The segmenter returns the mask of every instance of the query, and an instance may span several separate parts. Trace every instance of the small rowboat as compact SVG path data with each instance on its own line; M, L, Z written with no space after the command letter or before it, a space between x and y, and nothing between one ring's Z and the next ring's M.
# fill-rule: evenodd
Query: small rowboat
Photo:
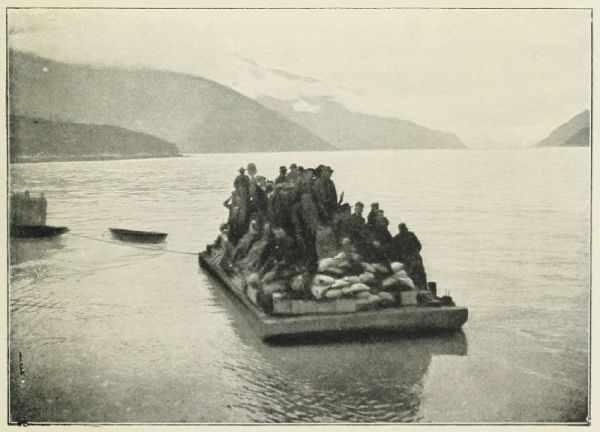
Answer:
M147 231L132 230L115 228L109 228L109 229L113 236L118 239L124 241L142 243L159 243L164 242L168 234L159 232Z
M17 238L50 238L58 236L68 231L68 227L58 227L43 225L11 225L10 230L10 236Z

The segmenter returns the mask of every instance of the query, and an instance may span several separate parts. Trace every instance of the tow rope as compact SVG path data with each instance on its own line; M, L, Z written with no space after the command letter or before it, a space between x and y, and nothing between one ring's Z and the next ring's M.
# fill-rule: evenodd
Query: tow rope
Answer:
M151 250L172 253L179 254L192 255L197 256L199 252L191 252L175 250L156 247L149 246L145 246L129 243L117 241L108 240L76 233L69 232L64 235L70 235L79 237L94 241L96 241L122 246L127 246L139 249Z

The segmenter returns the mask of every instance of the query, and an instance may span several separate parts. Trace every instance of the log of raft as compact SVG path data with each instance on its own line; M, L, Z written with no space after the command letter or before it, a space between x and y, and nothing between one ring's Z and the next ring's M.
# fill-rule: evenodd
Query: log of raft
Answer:
M224 271L207 252L203 252L198 255L199 265L215 277L225 289L235 296L249 311L253 321L253 326L265 340L313 335L326 335L357 332L380 333L419 333L458 330L468 319L468 308L452 306L427 307L421 306L402 306L378 310L353 311L347 299L337 299L329 303L330 310L317 310L324 307L322 302L307 300L285 300L290 302L290 309L296 306L298 314L272 314L264 298L260 299L260 293L248 293L243 278L234 273L230 274ZM292 301L298 304L292 305Z

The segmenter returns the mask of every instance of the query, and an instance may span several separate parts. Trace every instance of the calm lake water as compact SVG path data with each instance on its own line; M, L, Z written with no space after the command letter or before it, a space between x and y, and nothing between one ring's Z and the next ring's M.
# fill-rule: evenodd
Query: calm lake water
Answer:
M10 248L10 415L12 421L51 422L473 422L584 421L588 403L590 150L581 148L483 151L401 151L204 155L167 159L11 165L11 190L45 191L49 202L48 225L68 225L72 232L52 241L11 240ZM244 310L198 267L196 256L169 252L197 252L215 238L219 224L227 218L222 204L230 192L238 167L255 161L260 173L274 178L280 164L332 164L338 192L345 191L346 201L379 202L394 228L403 221L421 238L425 268L441 293L448 290L458 304L469 307L469 319L461 332L448 335L280 346L264 344L248 325ZM107 229L111 226L169 232L165 246L142 248L113 243ZM19 374L19 352L26 370L22 381Z

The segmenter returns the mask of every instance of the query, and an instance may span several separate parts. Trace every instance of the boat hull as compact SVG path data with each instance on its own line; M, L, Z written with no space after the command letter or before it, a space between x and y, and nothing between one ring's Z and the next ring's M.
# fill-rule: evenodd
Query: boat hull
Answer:
M199 253L199 265L219 280L223 286L247 307L253 317L253 326L263 339L284 339L318 335L327 336L354 333L368 334L379 333L428 333L459 330L468 318L468 308L452 306L431 307L407 306L379 310L329 314L282 316L267 314L248 299L241 284L225 273L219 266L212 262L206 253Z
M139 231L122 229L114 228L109 228L110 231L113 237L123 241L133 242L140 243L159 243L164 242L168 234L166 233Z
M58 227L42 225L11 225L10 230L10 236L16 238L52 238L63 234L68 231L68 227Z

